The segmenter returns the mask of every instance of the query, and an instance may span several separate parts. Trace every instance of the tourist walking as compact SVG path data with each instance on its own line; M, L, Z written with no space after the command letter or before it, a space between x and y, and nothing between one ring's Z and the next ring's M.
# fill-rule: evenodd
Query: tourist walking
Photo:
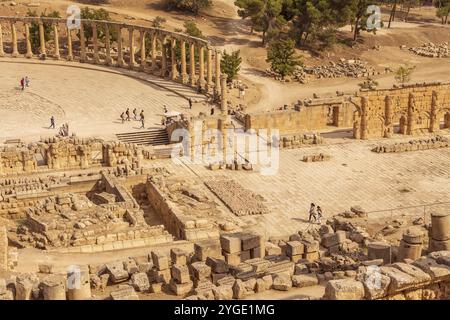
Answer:
M140 129L144 129L145 127L145 121L144 110L142 110L140 114L140 117L141 125Z
M320 225L321 223L321 218L323 217L322 210L320 206L317 206L317 221Z
M210 113L210 115L214 115L214 110L215 112L214 107L212 107Z
M192 109L192 100L190 97L188 100L189 105L189 109Z
M30 80L29 79L27 75L25 78L25 86L28 87L29 87Z
M130 112L128 107L125 113L126 115L126 120L129 121L130 121Z
M138 120L137 117L137 110L135 107L133 110L133 114L134 120Z
M25 86L25 80L23 77L20 81L21 90L24 90Z
M50 128L55 129L55 120L54 116L51 116L50 121Z
M123 111L120 116L120 117L122 121L122 125L125 121L125 114Z
M313 217L315 222L316 218L316 207L314 203L311 203L311 206L309 212L309 218L308 220L310 223Z

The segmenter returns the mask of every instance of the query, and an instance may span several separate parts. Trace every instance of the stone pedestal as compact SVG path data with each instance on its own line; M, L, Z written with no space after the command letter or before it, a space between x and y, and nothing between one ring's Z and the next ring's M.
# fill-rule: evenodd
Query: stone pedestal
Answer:
M368 259L371 260L379 259L383 259L384 264L390 264L391 262L391 245L387 243L381 242L375 242L368 244Z
M85 270L78 273L68 273L68 284L69 282L67 293L67 300L86 300L91 299L91 291L89 273Z
M450 214L448 213L431 213L431 237L432 239L441 241L448 240L450 239Z
M66 300L66 282L64 278L55 276L52 276L42 281L42 288L44 300Z

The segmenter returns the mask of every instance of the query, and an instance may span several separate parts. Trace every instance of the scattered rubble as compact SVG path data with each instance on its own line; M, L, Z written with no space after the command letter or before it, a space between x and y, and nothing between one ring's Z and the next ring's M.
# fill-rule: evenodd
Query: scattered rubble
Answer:
M409 51L413 52L415 54L426 57L435 58L443 58L450 57L450 46L448 42L439 43L437 44L430 42L429 43L425 43L422 45L418 47L413 47L409 48Z

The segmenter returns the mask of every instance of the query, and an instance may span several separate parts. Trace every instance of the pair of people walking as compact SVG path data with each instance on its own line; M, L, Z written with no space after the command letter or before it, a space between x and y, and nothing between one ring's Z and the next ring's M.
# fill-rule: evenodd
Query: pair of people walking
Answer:
M316 222L320 224L321 224L321 218L323 217L322 210L320 206L317 206L313 203L311 203L311 206L309 212L309 217L308 221L311 223L312 222Z
M130 111L128 107L125 112L122 112L120 116L122 121L123 124L125 121L129 121L131 120L130 117Z
M20 81L20 84L22 92L27 87L29 87L30 80L29 80L28 76L23 77Z

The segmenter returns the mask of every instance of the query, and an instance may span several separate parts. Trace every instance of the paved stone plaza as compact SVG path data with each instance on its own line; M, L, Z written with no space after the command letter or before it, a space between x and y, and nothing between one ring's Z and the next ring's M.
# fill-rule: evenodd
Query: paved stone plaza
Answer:
M0 85L2 89L0 93L0 111L2 115L2 126L0 132L0 140L19 137L30 141L38 139L42 136L51 136L57 133L57 129L64 123L68 122L71 131L82 137L109 137L116 133L137 131L140 126L140 121L132 121L128 123L122 124L119 115L129 107L131 112L134 108L138 108L138 116L142 109L146 117L146 128L161 127L161 117L163 113L163 106L166 105L170 111L189 112L186 97L197 99L201 97L189 88L149 75L144 75L129 71L71 63L60 64L49 62L45 64L37 64L24 60L2 60L1 64ZM23 93L20 89L20 79L27 75L30 79L30 86ZM56 120L56 130L48 129L52 114ZM178 94L170 90L176 90Z

